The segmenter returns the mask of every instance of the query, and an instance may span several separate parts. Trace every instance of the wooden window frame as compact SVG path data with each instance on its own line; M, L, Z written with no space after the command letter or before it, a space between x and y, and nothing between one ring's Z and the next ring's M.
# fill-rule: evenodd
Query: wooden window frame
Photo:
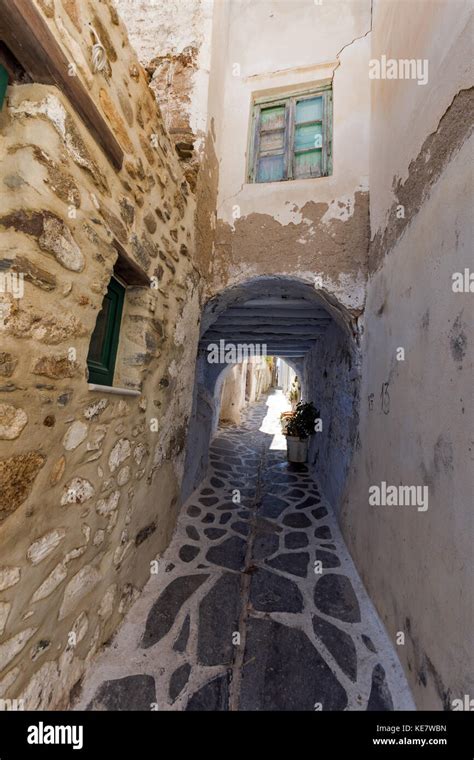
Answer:
M89 373L88 382L100 385L113 387L113 383L119 340L122 316L126 290L126 284L115 275L113 275L109 283L107 293L103 300L112 292L115 298L114 311L109 314L107 319L105 335L100 361L91 360L87 357L87 364ZM91 345L95 332L95 327L91 339Z
M248 183L265 184L292 180L309 179L318 179L332 174L332 88L330 84L325 84L311 89L272 97L262 97L254 100L252 109L247 179ZM309 173L295 177L294 173L295 153L295 128L296 102L322 96L323 100L322 107L322 119L312 121L307 123L322 122L321 176L317 177ZM283 177L277 180L261 181L257 179L258 173L258 162L262 155L260 151L261 117L261 111L267 107L285 106L284 168ZM280 155L281 151L274 149L264 153L263 155ZM306 152L302 150L297 153Z

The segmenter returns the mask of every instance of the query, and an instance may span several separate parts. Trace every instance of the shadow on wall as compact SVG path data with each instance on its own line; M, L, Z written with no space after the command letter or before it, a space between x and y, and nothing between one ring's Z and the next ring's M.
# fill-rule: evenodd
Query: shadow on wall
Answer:
M303 399L313 401L321 412L322 430L312 437L308 462L313 473L336 508L340 503L357 437L360 363L357 335L351 315L333 296L305 281L294 278L273 276L256 278L225 290L210 300L203 309L200 340L196 362L193 408L188 433L185 469L181 495L183 502L200 483L207 469L209 445L218 425L223 384L233 365L223 361L209 362L209 346L222 340L227 345L238 346L240 341L256 346L265 345L267 355L279 356L291 365L301 380Z
M329 327L321 344L309 352L305 359L303 388L306 400L313 400L320 413L323 429L311 437L308 459L311 472L319 482L322 490L338 514L339 513L354 451L357 444L359 423L359 410L361 359L359 347L351 335L334 322Z
M219 423L223 389L226 378L237 365L224 363L212 364L208 363L208 353L205 349L199 348L196 363L195 385L193 395L193 407L188 432L185 467L183 478L181 497L183 503L200 483L204 476L208 467L210 443L217 430Z

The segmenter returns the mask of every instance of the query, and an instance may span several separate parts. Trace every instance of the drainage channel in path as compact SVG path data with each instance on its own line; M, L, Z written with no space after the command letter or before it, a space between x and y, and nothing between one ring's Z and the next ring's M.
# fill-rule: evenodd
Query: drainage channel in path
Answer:
M221 429L211 444L208 475L182 508L171 544L159 560L160 572L151 577L111 645L91 662L76 709L121 710L389 710L414 709L408 685L394 650L353 565L331 509L306 466L288 466L278 426L283 394L275 392L266 400L250 405L241 426Z

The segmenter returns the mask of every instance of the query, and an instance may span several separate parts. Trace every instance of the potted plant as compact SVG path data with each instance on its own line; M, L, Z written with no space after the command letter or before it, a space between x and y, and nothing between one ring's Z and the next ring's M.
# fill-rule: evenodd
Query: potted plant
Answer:
M298 403L299 396L298 392L296 388L291 388L289 392L288 393L288 399L291 405L292 410L295 411L297 403Z
M287 395L289 401L291 405L291 408L293 412L296 410L296 406L300 399L301 389L299 381L297 376L295 376L292 383Z
M280 416L280 419L281 431L283 435L286 435L288 421L293 417L295 412L293 411L289 411L287 412L282 412Z
M289 462L298 463L304 463L307 461L309 438L315 431L315 423L319 416L319 412L312 402L299 402L293 415L286 420L287 457Z

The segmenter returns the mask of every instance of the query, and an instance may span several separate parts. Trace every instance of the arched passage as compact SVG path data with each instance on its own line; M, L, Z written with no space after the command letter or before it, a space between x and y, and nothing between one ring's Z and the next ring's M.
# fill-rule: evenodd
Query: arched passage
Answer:
M374 612L346 548L333 509L344 485L355 438L358 394L358 350L347 314L307 283L285 278L262 278L223 292L207 304L203 313L196 373L193 414L188 440L185 474L187 491L170 545L161 559L165 570L150 586L141 647L153 647L149 660L160 664L157 698L188 710L313 710L318 702L323 710L412 709L411 700L395 655ZM266 344L267 353L288 361L301 377L303 397L314 401L321 411L323 431L314 435L308 464L288 464L280 422L282 406L289 406L280 388L244 408L239 424L217 426L222 386L233 369L241 368L241 380L246 381L245 361L239 364L237 346ZM95 692L98 705L103 696L95 675L86 686L84 704ZM131 676L136 660L114 653L115 662ZM227 347L237 362L227 362ZM214 350L224 344L223 356Z
M332 297L304 280L282 276L254 278L225 290L210 299L203 310L196 368L192 418L190 423L186 464L182 495L184 500L199 483L206 470L209 445L218 425L221 390L232 355L232 348L243 353L251 351L282 358L292 366L300 378L303 398L314 401L321 414L323 430L311 439L309 464L336 507L341 497L356 436L358 396L359 362L356 335L350 313Z

